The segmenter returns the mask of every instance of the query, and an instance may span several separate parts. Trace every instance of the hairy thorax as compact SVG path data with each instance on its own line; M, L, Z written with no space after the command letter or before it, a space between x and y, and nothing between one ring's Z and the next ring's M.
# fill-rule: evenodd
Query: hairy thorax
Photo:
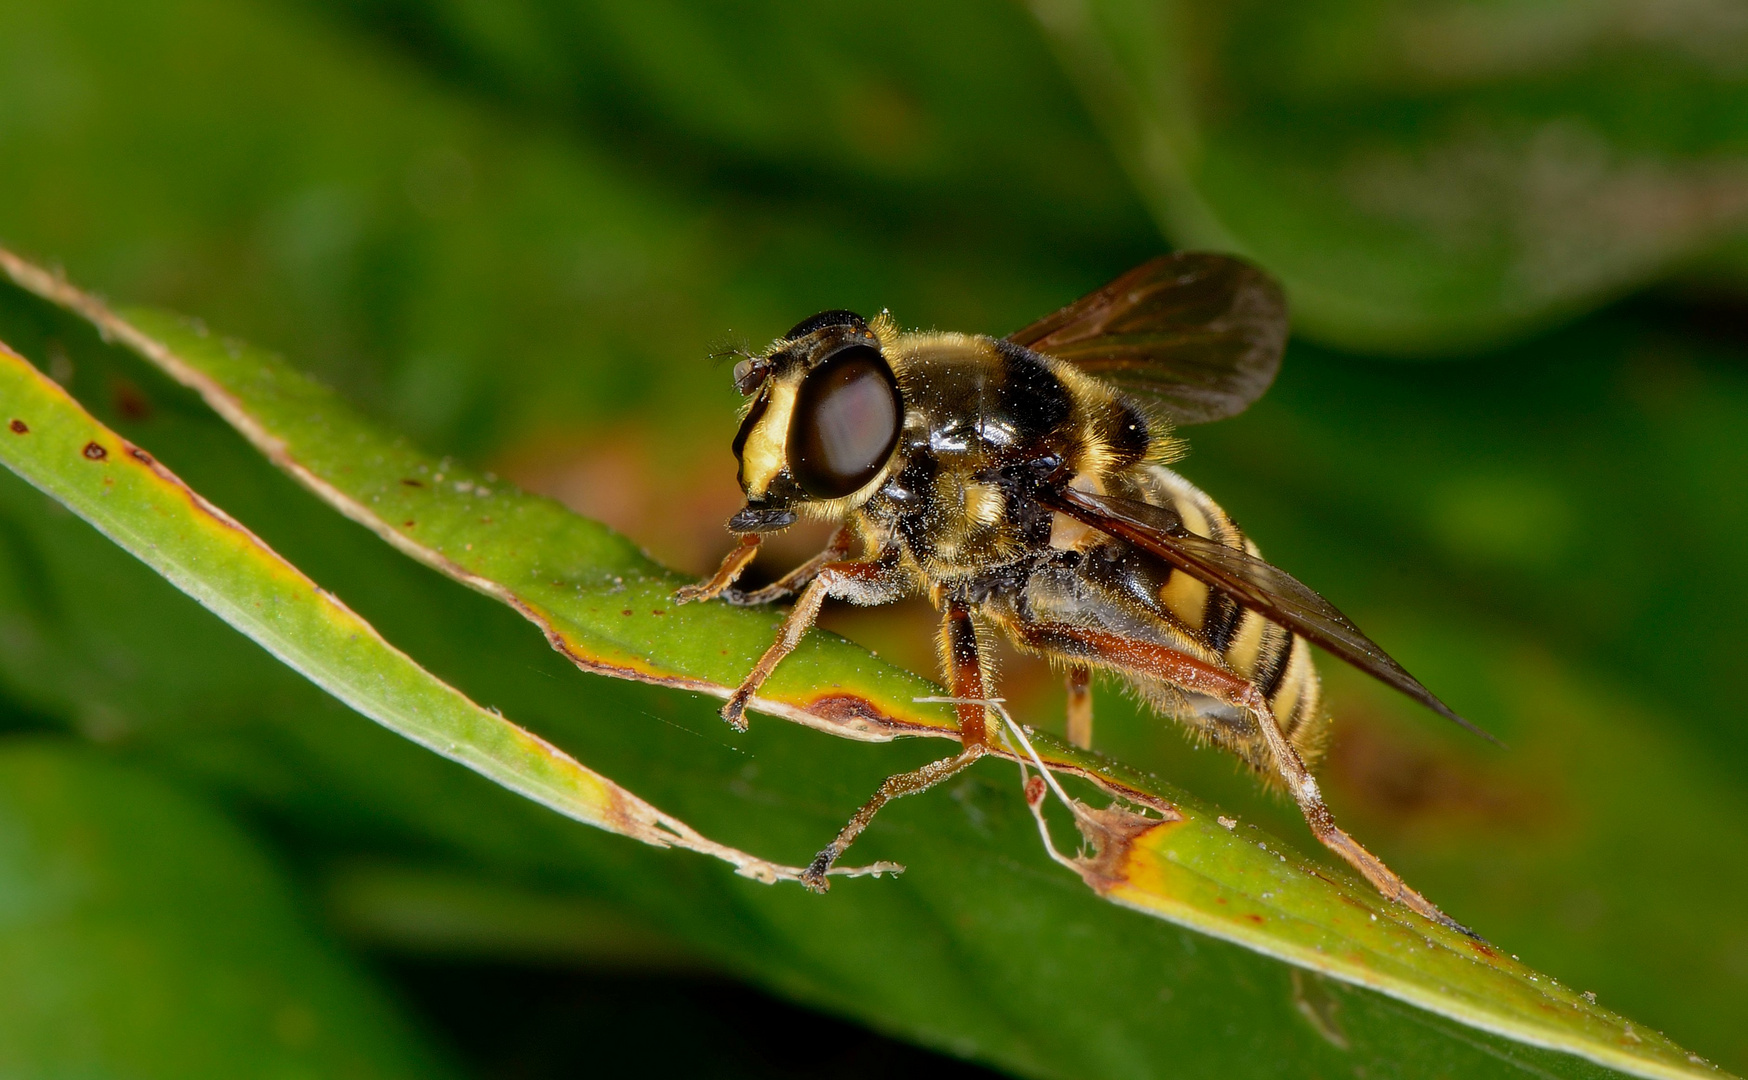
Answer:
M1136 408L1061 362L988 337L954 334L900 335L889 352L906 405L905 428L888 479L860 511L854 523L869 540L895 540L926 585L951 590L988 589L1052 547L1052 531L1062 532L1062 524L1027 496L1040 484L1068 477L1102 490L1126 487L1123 477L1145 460L1162 458L1172 440Z

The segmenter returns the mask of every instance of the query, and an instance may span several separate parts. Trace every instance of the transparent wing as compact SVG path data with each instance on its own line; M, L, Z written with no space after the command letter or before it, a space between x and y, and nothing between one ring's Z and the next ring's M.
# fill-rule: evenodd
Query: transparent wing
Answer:
M1332 604L1286 572L1246 552L1189 532L1174 511L1142 502L1091 494L1072 488L1040 494L1039 502L1157 557L1326 650L1341 659L1476 734L1495 742L1492 736L1454 712L1363 633Z
M1289 330L1285 299L1275 279L1248 263L1228 256L1196 252L1182 252L1151 260L1053 314L1009 336L1012 342L1072 363L1131 392L1154 399L1178 423L1204 423L1238 414L1262 395L1276 377Z

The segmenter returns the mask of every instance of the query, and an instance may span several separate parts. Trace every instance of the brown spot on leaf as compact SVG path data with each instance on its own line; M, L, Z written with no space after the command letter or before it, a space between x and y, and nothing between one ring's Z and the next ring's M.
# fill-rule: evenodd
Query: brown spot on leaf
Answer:
M130 444L127 448L128 455L141 463L149 466L153 464L154 460L149 453L138 447Z
M809 713L830 721L842 723L857 721L882 721L889 719L870 702L860 696L849 694L829 694L816 699L806 707Z
M666 614L665 609L651 609L651 616L662 616Z
M625 609L620 613L624 616L629 617L634 614L633 610L629 609Z
M30 430L27 424L21 419L14 418L10 422L9 426L11 431L16 434L27 434Z
M107 450L96 441L87 442L82 451L83 456L89 460L98 461L107 460Z
M1101 810L1082 804L1077 802L1076 824L1093 855L1073 859L1077 869L1090 887L1102 894L1126 882L1126 860L1136 841L1156 828L1169 827L1182 819L1164 820L1148 817L1115 805Z
M424 487L424 484L419 480L411 478L404 478L399 481L403 485L418 488Z

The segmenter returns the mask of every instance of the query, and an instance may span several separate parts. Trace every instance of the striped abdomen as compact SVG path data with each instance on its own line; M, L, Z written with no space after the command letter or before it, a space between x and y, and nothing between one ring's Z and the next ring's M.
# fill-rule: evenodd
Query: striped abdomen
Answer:
M1320 755L1328 721L1321 711L1320 684L1307 643L1286 629L1239 604L1180 570L1162 570L1166 575L1156 594L1161 608L1173 618L1179 631L1232 671L1261 688L1285 734L1308 763ZM1259 552L1230 517L1210 497L1171 470L1157 466L1145 468L1139 478L1148 501L1176 510L1189 530L1256 556ZM1180 718L1270 772L1254 733L1245 731L1249 719L1210 702Z

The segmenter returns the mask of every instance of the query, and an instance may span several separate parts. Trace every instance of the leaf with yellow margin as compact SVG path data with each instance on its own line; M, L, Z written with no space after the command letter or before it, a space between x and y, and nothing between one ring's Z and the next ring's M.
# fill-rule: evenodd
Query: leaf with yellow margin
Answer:
M363 420L336 395L270 354L218 338L176 316L144 309L117 313L53 275L0 250L0 269L18 285L91 321L106 338L131 350L200 395L265 456L338 510L428 566L509 605L538 626L555 648L585 670L724 697L772 638L775 614L717 604L673 605L671 592L684 582L609 529L453 461L434 459ZM1086 844L1081 854L1060 858L1106 899L1529 1046L1567 1053L1626 1073L1651 1077L1719 1076L1719 1071L1655 1032L1641 1029L1487 944L1416 916L1345 875L1308 861L1258 829L1228 823L1218 811L1153 777L1025 728L1036 755L1054 772L1083 777L1118 799L1105 810L1072 804ZM940 692L923 678L891 667L837 636L814 631L769 680L753 708L849 738L876 741L912 735L957 738L947 707L917 700ZM1042 787L1033 779L1026 796L1040 814ZM528 794L520 777L499 781Z
M5 412L0 462L70 509L273 655L359 712L404 736L568 817L651 845L682 847L729 861L739 873L765 881L797 878L800 871L715 843L524 729L473 702L387 642L372 626L286 561L240 523L191 489L143 448L133 445L97 421L54 382L0 342L0 396Z

